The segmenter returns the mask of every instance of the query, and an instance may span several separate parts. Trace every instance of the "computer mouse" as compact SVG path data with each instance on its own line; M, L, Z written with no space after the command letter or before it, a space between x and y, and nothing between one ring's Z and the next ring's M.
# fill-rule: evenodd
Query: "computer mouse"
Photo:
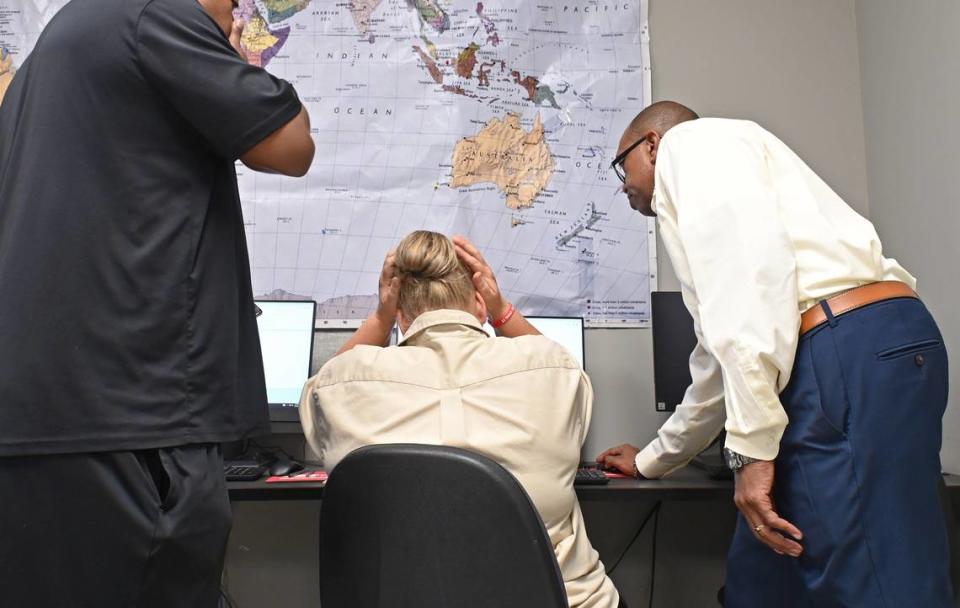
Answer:
M274 461L269 467L268 471L270 476L286 476L304 469L303 465L295 461L281 457Z

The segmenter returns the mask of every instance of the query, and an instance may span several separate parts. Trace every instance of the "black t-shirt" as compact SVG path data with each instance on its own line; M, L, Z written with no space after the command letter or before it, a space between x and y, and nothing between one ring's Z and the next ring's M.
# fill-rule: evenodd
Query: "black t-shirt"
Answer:
M12 82L0 110L0 456L127 449L232 440L268 429L265 388L249 273L249 263L233 161L299 113L301 105L291 85L243 62L211 17L193 0L73 0L53 18Z

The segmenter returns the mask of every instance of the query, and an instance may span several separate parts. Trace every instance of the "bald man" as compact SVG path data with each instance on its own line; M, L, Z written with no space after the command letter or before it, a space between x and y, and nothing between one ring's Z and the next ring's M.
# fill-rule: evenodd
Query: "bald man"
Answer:
M680 405L645 449L623 444L601 454L597 461L638 476L657 479L683 466L726 428L725 454L736 479L737 528L727 560L726 607L901 606L945 607L951 605L945 521L939 505L941 422L947 399L947 357L937 325L915 293L916 280L895 261L884 257L874 226L856 213L782 142L753 122L699 117L692 110L674 102L659 102L642 111L623 133L613 165L633 210L654 217L680 282L684 301L694 320L698 343L689 360L693 381Z

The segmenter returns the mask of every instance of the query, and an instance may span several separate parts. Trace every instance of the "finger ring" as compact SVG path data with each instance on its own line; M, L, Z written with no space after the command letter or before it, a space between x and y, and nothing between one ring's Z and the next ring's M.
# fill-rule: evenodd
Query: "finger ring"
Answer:
M759 524L755 526L754 525L754 530L758 535L762 533L763 530L766 526L763 524Z

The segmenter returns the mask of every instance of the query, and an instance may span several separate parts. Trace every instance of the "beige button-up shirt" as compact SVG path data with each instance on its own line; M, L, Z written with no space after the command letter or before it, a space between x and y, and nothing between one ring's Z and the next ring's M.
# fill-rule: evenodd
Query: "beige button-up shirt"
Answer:
M306 385L299 408L305 435L329 471L352 450L370 444L404 442L456 446L486 455L509 470L526 490L543 520L555 550L571 608L616 608L620 598L588 538L573 486L580 450L589 426L593 397L589 378L565 349L545 337L488 338L474 316L459 310L437 310L421 314L410 327L401 345L392 347L359 346L330 360Z
M726 446L737 453L765 460L775 459L788 418L778 396L790 379L797 345L801 312L830 295L880 280L898 280L915 288L915 279L893 260L883 257L880 240L872 224L854 211L783 142L751 121L706 118L683 123L669 130L661 140L655 172L654 205L662 238L680 282L684 302L693 316L698 343L689 361L693 381L676 411L659 430L658 436L635 459L640 473L656 478L684 465L715 438L725 424L727 433Z

